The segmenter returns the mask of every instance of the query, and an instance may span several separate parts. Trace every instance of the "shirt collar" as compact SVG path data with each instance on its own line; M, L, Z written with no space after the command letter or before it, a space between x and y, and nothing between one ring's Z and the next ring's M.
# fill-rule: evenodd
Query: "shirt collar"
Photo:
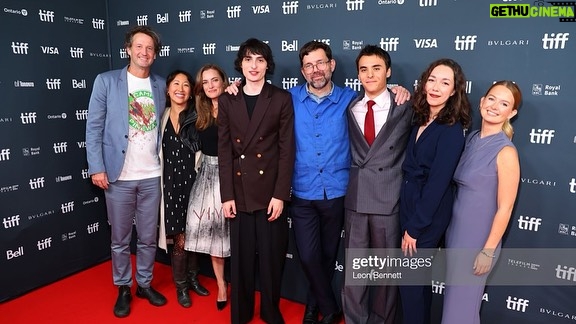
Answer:
M317 103L319 104L320 103L325 99L331 96L334 90L334 85L332 81L330 81L331 88L330 89L329 93L321 97L320 97L313 93L309 91L309 86L308 82L305 86L306 92L309 97Z

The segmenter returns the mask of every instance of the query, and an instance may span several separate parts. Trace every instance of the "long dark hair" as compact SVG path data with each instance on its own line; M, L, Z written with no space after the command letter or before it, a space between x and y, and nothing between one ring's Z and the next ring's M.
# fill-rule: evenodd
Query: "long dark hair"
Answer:
M215 123L216 119L212 114L212 99L208 98L205 93L203 87L203 83L202 76L203 72L210 70L215 70L223 81L223 86L225 89L228 85L228 79L223 69L218 66L214 64L206 64L200 68L196 76L196 85L194 90L196 103L196 109L198 117L197 116L196 127L199 130L203 130Z
M168 74L166 81L166 86L167 90L166 97L166 106L169 107L171 102L170 98L168 94L168 89L171 82L175 79L178 74L182 74L185 75L190 85L191 92L189 97L185 108L179 115L178 122L181 127L187 114L190 109L194 105L194 101L192 96L192 92L194 88L194 80L191 75L187 72L182 70L175 70Z
M439 113L436 119L437 123L452 125L459 121L466 130L471 126L471 107L466 92L466 79L463 71L460 65L452 59L446 58L442 58L431 63L421 76L415 92L413 107L415 113L414 122L417 125L426 125L430 117L430 108L426 98L425 86L428 79L434 68L441 65L446 66L452 69L454 76L454 95L450 96L445 106Z

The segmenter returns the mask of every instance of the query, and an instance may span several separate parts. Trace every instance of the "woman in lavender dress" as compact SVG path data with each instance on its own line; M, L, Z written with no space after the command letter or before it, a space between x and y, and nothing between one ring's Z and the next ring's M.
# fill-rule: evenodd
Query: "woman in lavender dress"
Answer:
M521 99L521 93L517 85L510 81L499 81L492 85L480 102L480 110L482 118L481 130L469 134L465 149L455 172L454 179L457 185L457 192L451 221L446 233L447 261L446 293L444 299L442 324L480 324L479 313L487 277L497 260L503 235L509 222L517 193L520 174L519 157L511 140L513 132L509 120L516 115Z

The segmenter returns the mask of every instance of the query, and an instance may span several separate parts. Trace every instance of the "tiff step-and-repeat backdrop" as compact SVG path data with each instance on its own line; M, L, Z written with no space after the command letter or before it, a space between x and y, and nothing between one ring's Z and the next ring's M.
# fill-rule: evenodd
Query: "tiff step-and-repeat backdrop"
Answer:
M513 248L576 248L576 174L574 170L576 138L574 105L567 98L575 89L576 63L572 57L576 47L575 2L484 0L480 1L400 0L200 1L177 0L166 3L132 1L96 1L80 6L68 0L39 4L34 1L1 0L0 47L3 69L0 75L0 93L5 100L0 119L0 196L2 225L0 229L0 300L8 299L109 258L109 231L102 192L94 188L87 179L84 143L86 111L93 80L97 73L126 65L127 57L122 45L125 32L134 25L150 25L162 35L163 47L152 70L165 76L176 67L194 73L205 63L221 64L232 80L241 76L232 66L239 44L250 36L269 41L278 67L268 81L286 89L305 81L300 72L297 51L306 42L315 38L332 46L337 65L333 80L338 84L360 91L354 60L363 45L376 44L392 55L392 76L388 82L411 89L426 66L436 58L451 57L461 64L467 76L467 90L474 108L492 81L512 79L521 87L524 99L515 127L514 141L521 158L521 184L517 203L503 246ZM488 286L484 297L482 316L485 323L576 323L576 287L560 285L555 286ZM305 283L294 244L290 242L283 289L284 296L299 301L305 300ZM553 279L572 281L576 278L542 270L547 268L528 257L524 259L501 259L494 274L526 268ZM435 322L440 314L444 285L443 278L433 278ZM343 280L343 252L336 264L337 282ZM522 10L491 9L491 5L524 5ZM576 269L576 260L567 259L559 268ZM507 14L525 15L523 19L510 18ZM480 126L476 112L474 128Z

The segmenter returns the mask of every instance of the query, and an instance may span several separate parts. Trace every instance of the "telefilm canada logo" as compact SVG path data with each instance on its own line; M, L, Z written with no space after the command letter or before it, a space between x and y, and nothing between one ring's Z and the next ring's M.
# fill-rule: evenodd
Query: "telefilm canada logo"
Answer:
M556 1L546 1L538 0L531 4L490 4L490 18L558 18L560 22L576 22L575 11L576 13L576 2Z

